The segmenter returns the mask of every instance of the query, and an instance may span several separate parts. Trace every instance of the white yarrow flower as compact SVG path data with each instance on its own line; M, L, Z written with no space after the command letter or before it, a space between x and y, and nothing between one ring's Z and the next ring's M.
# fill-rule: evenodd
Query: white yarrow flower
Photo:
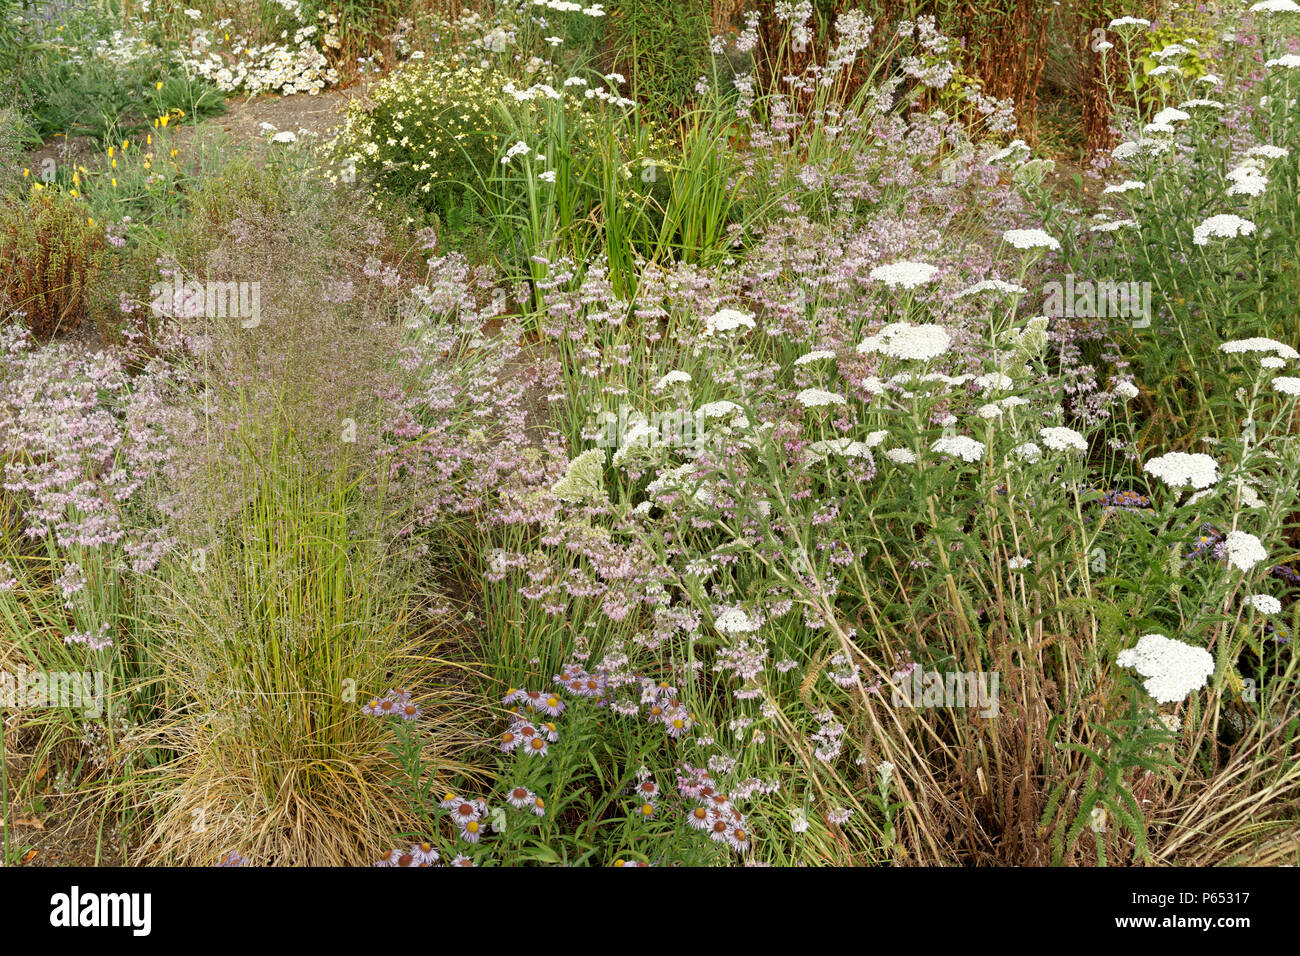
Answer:
M1116 663L1121 667L1134 669L1147 679L1142 683L1148 694L1159 703L1177 703L1204 686L1215 669L1213 656L1206 650L1157 634L1148 634L1141 637L1135 647L1121 651L1117 656Z
M817 407L822 407L830 405L843 405L847 403L843 396L820 388L807 388L798 393L796 400L806 408Z
M1132 191L1139 191L1145 189L1146 183L1142 181L1132 180L1126 180L1120 183L1108 185L1103 190L1103 194L1121 194Z
M1257 564L1267 558L1267 553L1258 537L1238 530L1229 531L1223 542L1224 553L1230 565L1244 572L1248 572Z
M1271 338L1259 337L1231 340L1220 345L1219 350L1227 354L1235 354L1259 352L1267 352L1272 353L1284 359L1300 359L1300 352L1291 346Z
M1292 377L1277 377L1272 380L1271 387L1279 393L1295 397L1300 395L1300 378Z
M967 436L945 436L935 441L931 447L932 451L957 457L967 462L976 462L982 458L985 448L983 443Z
M1300 5L1293 0L1262 0L1250 6L1249 11L1253 13L1265 13L1269 14L1280 13L1300 13Z
M731 331L739 328L754 329L755 325L753 315L732 308L723 308L705 319L706 334Z
M932 281L938 271L937 267L924 263L909 261L902 261L875 267L868 274L872 280L881 281L891 288L912 289Z
M1197 489L1207 488L1218 480L1218 466L1216 461L1208 455L1197 453L1171 452L1145 462L1143 470L1164 482L1168 486L1176 489L1190 486Z
M1275 615L1281 612L1282 608L1281 602L1273 596L1261 594L1248 595L1244 600L1246 604L1261 614L1270 615Z
M1208 245L1210 238L1229 238L1252 235L1256 230L1256 223L1232 214L1220 214L1206 219L1193 230L1193 243L1200 246Z
M1018 249L1028 249L1045 248L1055 250L1060 250L1060 244L1057 240L1042 229L1014 229L1003 232L1003 239Z
M817 361L827 360L835 358L835 352L830 350L814 350L794 360L794 365L799 366L807 365Z
M878 352L897 359L927 361L945 354L951 345L951 338L946 329L941 326L933 324L914 325L904 322L888 324L875 335L870 336L856 347L860 354Z
M674 384L683 383L690 383L692 379L691 375L684 371L678 370L674 370L667 373L663 376L655 383L654 388L657 391L662 391L666 388Z
M1088 447L1086 439L1078 431L1065 427L1045 427L1040 430L1040 436L1047 447L1054 451L1063 451L1070 450L1082 452L1086 452Z

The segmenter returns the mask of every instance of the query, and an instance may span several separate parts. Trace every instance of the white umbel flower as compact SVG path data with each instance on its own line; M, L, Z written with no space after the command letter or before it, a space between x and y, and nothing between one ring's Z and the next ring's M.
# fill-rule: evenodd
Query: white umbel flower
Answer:
M829 350L814 350L794 360L793 364L796 366L803 366L818 361L834 359L836 352Z
M1248 156L1257 158L1274 160L1284 158L1289 154L1289 149L1282 147L1265 144L1251 148L1247 153Z
M795 399L806 408L846 404L845 398L839 394L818 388L810 388L800 391Z
M1086 439L1078 431L1065 427L1045 427L1040 430L1040 436L1047 447L1054 451L1070 451L1086 452L1088 447Z
M1036 462L1042 457L1042 449L1035 443L1031 442L1027 442L1014 447L1011 453L1022 460L1029 462Z
M967 436L945 436L935 441L931 446L931 450L937 453L951 455L968 462L976 462L982 458L985 448L983 443Z
M1193 243L1200 246L1207 245L1211 238L1229 238L1252 235L1256 230L1256 223L1233 214L1220 214L1206 219L1193 230Z
M1199 453L1172 452L1150 460L1144 464L1143 470L1164 482L1168 486L1175 489L1190 486L1197 489L1207 488L1218 480L1218 464L1212 457Z
M933 324L913 325L907 322L889 323L875 335L870 336L856 347L860 354L878 352L897 359L927 361L945 354L951 346L951 339L947 330L941 326Z
M1133 191L1139 191L1145 189L1146 183L1142 181L1132 180L1125 180L1124 182L1108 185L1103 190L1103 194L1121 194Z
M1018 249L1028 249L1045 248L1055 250L1060 250L1060 243L1053 237L1042 229L1014 229L1003 232L1003 239Z
M870 271L869 277L873 280L882 282L891 288L912 289L929 282L933 281L938 271L937 267L930 264L910 261L901 261L877 266Z
M956 297L961 298L986 292L990 292L1008 295L1026 295L1028 290L1021 286L998 279L985 279L959 292Z
M717 614L715 618L714 625L717 630L726 634L740 634L757 632L761 623L749 617L743 610L736 608L728 608Z
M1126 400L1130 400L1136 398L1140 393L1139 389L1135 384L1125 381L1116 384L1113 389L1115 394Z
M1275 615L1281 612L1282 606L1279 600L1271 595L1260 594L1248 595L1244 600L1246 604L1261 614L1270 615Z
M983 391L998 390L1005 390L1011 388L1014 383L1010 377L1000 372L993 372L979 376L973 380L973 384Z
M732 331L739 328L751 329L755 328L754 315L730 308L724 308L719 310L705 320L706 334Z
M1167 704L1177 703L1204 686L1215 669L1213 656L1206 650L1155 633L1142 636L1135 647L1121 651L1117 656L1116 663L1121 667L1134 669L1146 679L1142 684L1156 702Z
M672 385L680 383L684 384L690 383L692 379L690 374L684 371L675 370L669 372L663 376L655 383L654 388L657 391L662 391Z
M865 443L845 438L817 441L808 446L808 458L813 461L822 461L831 454L837 454L845 457L862 458L871 458L869 446Z
M1295 397L1300 397L1300 378L1290 377L1277 377L1272 380L1271 387L1279 393Z
M1225 556L1230 565L1244 572L1248 572L1257 564L1267 558L1267 552L1259 538L1246 532L1235 530L1228 533L1223 542Z
M890 461L896 464L914 464L917 459L915 454L912 450L904 448L892 448L884 451L884 456Z
M1277 13L1300 13L1300 5L1293 0L1262 0L1250 6L1249 11L1253 13L1265 13L1271 15Z
M1227 354L1235 354L1259 352L1269 352L1285 359L1300 359L1300 353L1294 348L1286 344L1270 338L1260 337L1233 340L1219 345L1219 350Z

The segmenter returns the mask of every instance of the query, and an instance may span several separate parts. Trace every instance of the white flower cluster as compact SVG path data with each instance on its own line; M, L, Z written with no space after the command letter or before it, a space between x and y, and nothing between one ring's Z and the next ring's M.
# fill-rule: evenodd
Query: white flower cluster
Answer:
M1146 679L1143 683L1144 689L1159 703L1177 703L1204 686L1215 669L1213 656L1206 650L1155 633L1142 636L1135 647L1121 651L1117 656L1116 663L1121 667L1134 669Z
M706 334L732 331L739 328L754 329L755 325L753 316L735 309L723 308L705 319Z
M982 458L985 448L983 443L967 436L945 436L935 441L930 449L937 453L955 456L967 462L976 462Z
M758 619L752 619L742 610L738 608L727 608L716 614L714 624L716 629L725 634L741 634L757 632L761 623Z
M870 271L869 276L872 280L881 281L891 288L912 289L932 281L938 271L937 267L925 263L909 261L900 261L894 263L877 266Z
M1255 565L1267 558L1267 552L1259 538L1246 532L1235 530L1228 533L1223 542L1224 552L1229 564L1244 572L1251 570Z
M797 394L796 399L800 404L807 408L834 405L843 405L847 402L843 396L820 388L807 388Z
M1275 615L1281 612L1282 608L1281 602L1276 598L1270 595L1258 594L1248 595L1244 600L1246 604L1261 614L1270 615Z
M689 383L693 380L691 376L688 372L677 370L673 370L658 379L654 386L655 391L662 391L672 385L680 383L685 384Z
M1259 337L1252 337L1243 339L1231 340L1220 345L1220 351L1229 354L1234 354L1260 352L1269 352L1285 359L1300 359L1300 352L1291 346L1271 338Z
M1145 463L1143 470L1164 482L1168 486L1176 489L1188 486L1198 489L1208 488L1218 480L1218 464L1212 457L1199 453L1171 452L1153 459Z
M1232 214L1220 214L1208 218L1193 229L1193 243L1199 246L1208 245L1210 238L1231 238L1251 235L1257 230L1254 222Z
M1265 13L1269 14L1280 13L1300 13L1300 5L1293 0L1262 0L1252 5L1248 10L1252 13Z
M1103 190L1103 194L1122 194L1131 191L1139 191L1145 189L1146 183L1142 181L1132 180L1126 180L1118 184L1113 184L1106 186Z
M1059 451L1071 450L1081 452L1086 452L1088 448L1087 442L1083 435L1076 431L1067 427L1045 427L1040 430L1040 436L1045 444L1050 450Z
M1003 239L1018 249L1027 249L1045 248L1055 250L1060 250L1060 243L1053 237L1042 229L1014 229L1003 232Z
M826 360L835 358L835 352L830 350L814 350L794 360L794 366L802 366L810 364L817 361Z
M845 438L840 438L814 442L807 448L807 456L810 461L822 461L832 454L836 454L846 457L871 459L869 444Z
M997 278L983 280L963 290L957 294L957 299L985 292L992 292L1009 295L1026 295L1028 290L1019 285L1006 282Z
M913 325L907 322L889 323L876 334L868 337L856 347L860 354L879 352L895 359L926 361L939 357L947 352L951 344L950 335L944 327L933 324Z
M1254 197L1262 195L1268 185L1268 178L1264 173L1260 160L1248 157L1245 161L1236 166L1227 173L1225 178L1233 184L1227 189L1227 195L1244 195Z

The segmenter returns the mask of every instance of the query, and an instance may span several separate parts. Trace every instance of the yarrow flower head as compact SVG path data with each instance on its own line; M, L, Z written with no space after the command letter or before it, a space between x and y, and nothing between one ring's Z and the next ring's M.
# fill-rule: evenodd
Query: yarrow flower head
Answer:
M891 288L912 289L929 282L933 281L938 271L937 267L924 263L909 261L901 261L878 266L870 270L869 277L873 280L882 282Z
M1259 613L1267 615L1275 615L1280 613L1282 609L1281 601L1270 595L1256 594L1245 597L1245 603Z
M1028 290L1021 286L995 278L983 280L957 293L957 299L986 292L1008 295L1020 295L1027 294Z
M1226 354L1235 354L1261 352L1269 352L1285 359L1300 359L1300 353L1294 348L1286 344L1270 338L1260 337L1253 337L1244 339L1231 340L1220 345L1218 349Z
M1280 376L1272 380L1271 387L1279 393L1295 397L1300 397L1300 378Z
M761 622L752 618L739 608L728 608L715 615L714 624L717 630L726 634L742 634L756 632L759 628Z
M1262 0L1253 4L1248 10L1252 13L1265 13L1271 15L1277 13L1300 13L1300 5L1293 0Z
M1054 250L1060 250L1060 242L1042 229L1013 229L1003 232L1003 239L1016 248L1025 250L1043 248Z
M1224 555L1230 565L1244 572L1248 572L1257 564L1267 558L1267 552L1259 538L1251 534L1234 529L1226 535L1223 542Z
M1206 246L1212 238L1229 238L1252 235L1256 230L1256 223L1232 214L1220 214L1206 219L1193 230L1193 243L1200 246Z
M1190 486L1197 489L1207 488L1218 480L1218 466L1216 461L1208 455L1197 453L1172 452L1150 460L1144 464L1143 470L1164 482L1168 486L1176 489Z
M982 442L967 436L945 436L935 441L930 449L937 453L955 456L967 462L976 462L982 458L985 448Z
M1117 666L1134 669L1146 679L1142 686L1158 703L1177 703L1204 686L1215 669L1213 656L1206 650L1155 633L1142 636L1135 647L1121 651L1116 658Z
M951 346L951 338L947 330L941 326L933 324L913 325L907 322L889 323L877 333L867 338L856 347L860 354L878 352L893 358L905 360L928 361L945 354Z
M1045 444L1050 450L1059 451L1071 450L1081 452L1086 452L1088 448L1087 442L1083 435L1076 431L1067 427L1047 427L1040 430L1040 436Z
M755 328L754 315L730 308L724 308L719 310L705 320L706 334L731 331L740 328L751 329Z
M838 394L818 388L807 388L798 393L796 400L806 408L834 405L843 405L847 402L844 397Z

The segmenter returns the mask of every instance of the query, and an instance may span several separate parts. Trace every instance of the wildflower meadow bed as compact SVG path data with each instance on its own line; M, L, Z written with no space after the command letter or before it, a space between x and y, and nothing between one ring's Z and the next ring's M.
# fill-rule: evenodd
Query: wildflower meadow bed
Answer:
M1293 636L1300 619L1300 122L1300 6L1290 0L1210 4L1006 3L977 24L954 2L667 4L661 19L627 2L166 4L147 2L43 17L0 2L7 102L0 110L0 705L5 864L59 862L45 834L71 834L71 862L194 865L1294 865L1300 855L1299 669ZM223 133L221 116L258 95L324 103L338 88L354 89L327 131L264 125L250 142ZM988 44L1013 36L1035 55L1005 63Z

